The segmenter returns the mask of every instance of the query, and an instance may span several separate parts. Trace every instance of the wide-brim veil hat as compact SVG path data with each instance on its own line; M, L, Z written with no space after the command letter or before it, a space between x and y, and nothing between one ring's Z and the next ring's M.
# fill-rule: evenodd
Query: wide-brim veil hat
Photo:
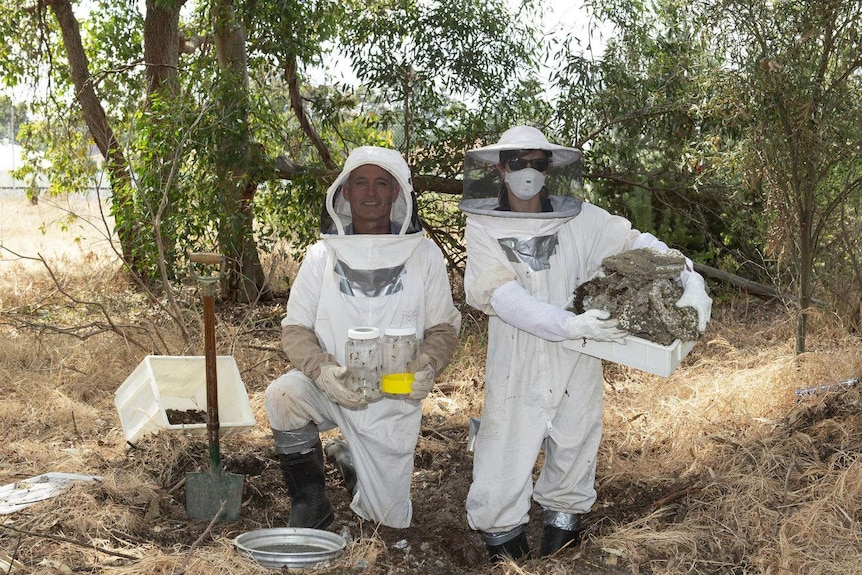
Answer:
M540 130L531 126L520 125L507 129L501 136L497 143L471 150L467 153L474 158L489 164L496 164L500 162L500 152L510 150L543 150L553 152L550 160L552 165L561 166L575 162L582 158L582 153L576 149L551 143Z

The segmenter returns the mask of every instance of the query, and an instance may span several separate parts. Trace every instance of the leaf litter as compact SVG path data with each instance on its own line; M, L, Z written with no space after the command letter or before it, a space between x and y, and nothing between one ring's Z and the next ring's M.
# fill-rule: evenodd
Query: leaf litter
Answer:
M670 377L664 378L612 364L606 364L605 427L597 465L597 504L585 520L581 547L551 557L489 566L481 540L467 526L464 505L471 478L472 455L466 448L469 420L480 413L485 345L484 319L466 309L461 349L426 403L413 480L414 525L398 531L360 521L349 509L349 496L334 468L327 462L328 490L338 517L330 529L350 538L341 557L308 573L393 573L646 574L804 573L813 575L857 573L862 557L862 395L854 385L797 398L796 389L848 380L862 373L862 345L826 315L811 317L807 354L793 355L794 314L776 304L738 296L716 302L708 332ZM0 308L0 437L0 485L52 471L100 475L101 482L73 485L65 493L0 519L0 558L35 573L175 574L220 573L241 575L272 572L237 554L231 543L234 536L253 529L284 526L290 508L262 407L265 385L289 367L278 347L283 298L252 308L218 303L219 346L233 349L258 422L254 429L222 438L222 457L227 471L245 475L242 513L239 522L209 524L185 519L184 474L208 468L205 436L165 431L130 445L125 443L112 395L145 354L109 330L83 339L67 331L43 329L43 325L87 324L93 309L69 304L47 275L8 266L1 282L16 282ZM140 300L107 266L101 274L69 265L63 275L65 289L115 302L111 310L121 318L125 297L140 314ZM146 325L182 353L192 354L158 317ZM541 536L541 513L534 504L527 533L535 551ZM64 310L55 317L42 317L39 310Z

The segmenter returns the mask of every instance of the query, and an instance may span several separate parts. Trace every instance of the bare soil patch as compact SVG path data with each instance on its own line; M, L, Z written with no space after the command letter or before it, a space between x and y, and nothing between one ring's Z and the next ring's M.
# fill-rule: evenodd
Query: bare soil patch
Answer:
M316 573L631 574L857 573L862 559L862 395L854 384L798 399L796 389L849 380L862 372L860 341L826 316L812 318L808 354L793 355L793 311L739 294L718 300L707 333L671 377L663 378L616 365L606 364L605 431L597 468L598 502L585 521L585 536L580 548L515 564L488 565L482 541L467 526L464 504L471 479L472 455L466 448L469 419L480 414L484 360L484 318L464 307L464 329L457 358L426 402L413 479L414 525L400 531L362 522L348 509L349 497L336 470L327 464L328 489L337 511L332 530L351 538L344 555ZM44 235L32 221L54 221L54 215L15 205L17 221L0 229L2 245L28 257L47 256L35 266L3 250L0 265L0 486L51 471L93 474L103 478L0 518L0 559L20 562L10 573L222 574L272 573L237 555L230 540L254 528L284 526L290 507L262 408L265 386L289 367L279 348L279 325L286 294L254 307L217 302L217 347L236 358L258 423L252 430L222 437L222 455L227 471L245 476L242 514L239 521L209 525L185 518L184 474L208 469L205 435L166 431L132 444L126 444L113 401L115 391L153 347L177 355L202 355L200 336L184 342L172 321L130 286L105 245L72 240L54 227ZM188 289L179 295L190 331L199 335L201 322L197 292ZM540 510L534 506L527 536L537 550L541 533ZM43 238L70 248L51 253L36 244Z

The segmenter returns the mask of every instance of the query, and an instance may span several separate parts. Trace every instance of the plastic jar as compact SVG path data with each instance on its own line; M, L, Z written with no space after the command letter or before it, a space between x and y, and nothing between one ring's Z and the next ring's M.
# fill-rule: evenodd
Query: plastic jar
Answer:
M412 391L412 385L414 377L411 367L418 353L418 346L415 327L396 327L385 328L382 343L382 367L381 390L385 396L396 398L404 398Z
M352 390L360 392L364 398L368 399L376 396L379 389L380 361L379 329L375 327L367 327L363 326L348 329L348 339L345 345L345 358L347 370L347 383Z

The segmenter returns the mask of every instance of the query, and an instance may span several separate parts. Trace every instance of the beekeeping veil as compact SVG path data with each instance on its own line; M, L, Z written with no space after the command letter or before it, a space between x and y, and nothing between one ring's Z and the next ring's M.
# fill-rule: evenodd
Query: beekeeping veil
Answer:
M417 204L412 186L409 167L398 151L374 146L363 146L355 149L350 153L340 174L327 191L321 219L321 232L325 235L345 235L351 233L352 225L351 206L342 193L342 189L354 169L362 165L373 164L385 169L394 177L399 193L391 208L390 220L394 234L402 235L420 232L422 227L418 214Z
M465 213L517 218L554 218L575 215L580 211L580 201L577 197L583 186L581 170L583 154L577 149L550 143L540 130L530 126L515 126L505 131L497 143L471 150L466 153L464 165L463 198L458 207ZM500 170L507 157L532 150L543 150L550 164L545 172L545 184L539 194L554 207L552 212L523 214L505 210L508 203L507 190Z
M409 168L402 156L396 150L364 145L353 150L348 157L342 171L327 191L321 223L322 239L333 257L332 267L338 279L340 293L362 298L369 302L373 299L384 305L387 300L378 296L395 294L401 290L403 277L406 272L405 263L425 237L417 211L417 204L412 186ZM390 234L354 234L351 207L342 190L353 170L369 163L383 168L393 176L398 192L390 211Z

